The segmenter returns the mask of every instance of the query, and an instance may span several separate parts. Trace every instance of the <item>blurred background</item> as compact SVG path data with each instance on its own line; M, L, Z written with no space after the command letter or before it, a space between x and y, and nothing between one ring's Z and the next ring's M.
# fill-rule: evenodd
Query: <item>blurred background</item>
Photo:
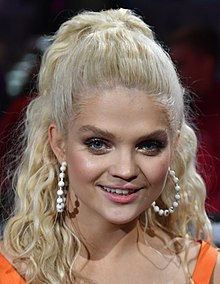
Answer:
M8 106L9 103L19 96L22 88L27 82L28 73L39 58L32 56L32 53L39 55L43 51L47 44L41 36L50 35L54 33L63 21L80 11L84 9L98 10L102 9L122 7L133 9L137 13L144 17L145 21L153 28L159 40L167 44L171 34L183 27L190 26L203 26L211 28L219 35L220 33L220 19L219 15L220 7L220 0L130 0L114 1L108 0L104 1L100 0L82 0L78 1L68 0L0 0L0 61L1 83L1 94L4 88L3 84L5 83L5 95L4 99L1 98L1 110ZM5 82L2 82L4 78Z
M69 0L0 0L0 149L1 167L2 201L0 206L1 220L7 219L12 198L7 197L9 191L5 178L8 164L3 162L3 158L10 149L18 146L15 139L21 130L18 126L28 102L36 95L36 79L42 54L50 42L50 37L57 30L61 23L82 10L87 9L95 11L100 9L117 8L121 7L131 9L144 18L145 22L153 28L157 38L170 53L180 75L182 81L187 90L188 105L190 105L192 114L191 119L199 139L198 168L207 184L208 194L206 205L209 214L215 224L220 223L220 85L219 50L220 26L220 0L124 0L120 1L84 0L77 1ZM214 228L216 242L220 243L220 229L218 225Z

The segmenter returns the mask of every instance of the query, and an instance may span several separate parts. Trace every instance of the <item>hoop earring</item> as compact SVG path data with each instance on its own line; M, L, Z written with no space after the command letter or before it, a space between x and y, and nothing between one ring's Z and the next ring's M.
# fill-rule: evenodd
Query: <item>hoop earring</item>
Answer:
M172 179L175 186L175 192L176 190L175 197L175 201L173 201L172 206L167 209L161 209L158 205L157 206L155 200L152 204L152 206L155 213L158 213L159 216L167 216L175 212L173 211L179 206L180 196L179 192L180 190L179 179L176 177L175 172L173 169L172 171L169 167L168 172L169 174Z
M57 194L57 200L56 209L58 213L62 213L64 211L66 199L66 194L65 185L66 185L64 181L66 168L67 168L67 164L64 160L61 165L60 168L59 178Z

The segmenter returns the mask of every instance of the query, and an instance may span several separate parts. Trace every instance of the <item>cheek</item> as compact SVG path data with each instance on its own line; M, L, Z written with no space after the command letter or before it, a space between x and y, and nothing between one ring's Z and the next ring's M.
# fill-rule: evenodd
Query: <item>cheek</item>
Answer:
M101 163L98 163L92 159L87 155L86 155L82 152L72 152L67 155L68 159L67 163L68 165L68 169L69 181L70 185L79 184L77 183L82 182L84 183L89 182L95 180L98 175L100 171L101 165Z
M161 182L163 183L166 179L168 169L169 165L170 164L166 161L162 161L158 167L156 164L155 169L154 176L153 176L156 183L161 183Z
M169 163L169 158L165 156L166 157L164 157L153 159L149 162L145 172L150 186L151 186L159 191L161 191L166 180L167 176L167 174L170 162Z

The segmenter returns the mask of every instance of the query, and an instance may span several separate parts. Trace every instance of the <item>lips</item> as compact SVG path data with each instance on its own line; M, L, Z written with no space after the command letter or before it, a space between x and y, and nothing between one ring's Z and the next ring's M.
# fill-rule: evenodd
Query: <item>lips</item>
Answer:
M109 193L120 195L130 195L140 190L142 188L126 188L107 186L101 186L102 190L103 190Z
M107 199L116 204L129 204L133 202L138 198L139 194L139 191L144 187L125 186L117 186L113 185L103 186L100 185L101 190L103 194Z

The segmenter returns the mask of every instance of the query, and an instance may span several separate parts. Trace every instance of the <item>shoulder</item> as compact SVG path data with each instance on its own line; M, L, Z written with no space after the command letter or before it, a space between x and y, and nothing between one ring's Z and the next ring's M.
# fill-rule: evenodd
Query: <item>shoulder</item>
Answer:
M4 275L8 274L12 269L13 268L11 264L9 259L8 259L6 255L4 245L3 247L3 243L1 240L0 245L0 279L4 278Z
M220 250L218 250L218 252L217 261L214 269L213 278L213 282L211 283L216 284L220 283Z
M201 244L194 271L192 277L195 283L210 283L215 284L220 283L220 260L218 250L209 243L204 241L199 241Z
M192 278L195 283L211 283L213 284L220 283L219 279L220 275L219 270L219 258L217 262L217 254L218 256L217 248L213 247L210 243L202 241L185 241L184 244L185 244L183 253L182 254L182 259L187 261L188 266L188 270L192 276Z
M0 284L10 283L17 284L25 284L25 281L12 265L13 259L6 251L4 245L2 241L0 241Z
M183 240L183 248L184 248L181 254L180 253L183 264L186 260L190 275L193 275L194 272L198 262L198 260L201 250L202 245L201 242L199 242L192 240Z
M13 259L11 255L8 253L7 254L7 250L5 248L3 240L0 240L0 254L2 259L4 258L6 260L10 263L12 263Z

